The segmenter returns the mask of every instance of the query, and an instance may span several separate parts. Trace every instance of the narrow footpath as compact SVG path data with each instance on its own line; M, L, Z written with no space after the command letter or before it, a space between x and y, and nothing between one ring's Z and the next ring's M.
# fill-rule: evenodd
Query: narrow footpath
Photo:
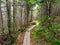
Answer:
M23 45L30 45L30 30L31 30L36 26L38 25L38 22L36 22L36 25L33 25L26 29L27 31L26 30L25 34L23 42Z

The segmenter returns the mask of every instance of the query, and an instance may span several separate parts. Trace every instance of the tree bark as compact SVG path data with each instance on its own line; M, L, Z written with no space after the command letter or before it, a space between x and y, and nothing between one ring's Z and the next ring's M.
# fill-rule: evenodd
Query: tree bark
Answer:
M6 0L6 1L7 13L8 21L7 19L8 25L7 23L9 32L10 34L11 30L11 7L10 0Z
M26 8L27 12L27 25L28 27L29 19L29 14L30 8L29 4L26 4L27 10Z
M0 1L0 36L2 34L3 28L3 20L2 15L1 4L1 0Z
M32 16L33 11L31 7L31 17L30 21L32 22L33 14Z
M13 0L13 30L15 30L16 32L17 28L16 21L17 10L16 6L17 8L16 2L17 4L16 0Z

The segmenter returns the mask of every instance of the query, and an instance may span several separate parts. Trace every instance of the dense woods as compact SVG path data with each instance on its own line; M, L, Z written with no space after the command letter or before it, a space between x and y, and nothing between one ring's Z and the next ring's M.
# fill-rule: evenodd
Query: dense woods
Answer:
M60 0L0 0L0 45L60 45Z

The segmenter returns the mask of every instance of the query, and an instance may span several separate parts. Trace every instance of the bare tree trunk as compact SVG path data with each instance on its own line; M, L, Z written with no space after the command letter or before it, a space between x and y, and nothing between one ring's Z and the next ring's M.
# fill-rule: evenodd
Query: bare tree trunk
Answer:
M20 14L20 21L19 24L20 22L20 27L22 27L22 14L23 6L21 5L19 9L21 10L19 10Z
M16 3L17 3L16 0L13 0L13 30L15 30L16 32L17 28L16 21L17 10L16 6L17 8Z
M26 11L27 9L27 25L28 27L29 19L29 14L30 8L29 4L26 4L27 8Z
M1 0L0 1L0 36L2 34L3 28L3 20L2 16L1 5Z
M20 24L22 27L22 6L21 9L21 15L20 20L21 24Z
M30 18L30 22L32 22L33 15L31 14L33 13L31 8L30 11L31 15L30 13L31 17Z
M6 1L7 13L8 18L7 23L8 21L8 29L10 34L11 30L11 7L10 0L6 0Z
M27 5L27 1L24 7L25 8L24 11L24 15L25 21L24 24L25 22L25 27L28 27L29 16L29 12L30 8L28 4Z
M32 22L33 15L32 14L33 13L31 8L31 19L30 21Z
M25 21L24 22L26 28L28 23L27 11L26 4L25 7L24 12L25 10L24 15Z
M48 15L50 19L51 17L51 9L52 5L51 0L47 0L47 4L48 8L47 6L48 10ZM48 21L49 24L48 29L51 25L51 20Z

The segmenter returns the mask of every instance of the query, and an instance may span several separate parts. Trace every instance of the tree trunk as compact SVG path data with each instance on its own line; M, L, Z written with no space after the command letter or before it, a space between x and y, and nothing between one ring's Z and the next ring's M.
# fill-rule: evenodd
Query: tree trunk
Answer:
M32 23L33 14L32 16L33 10L31 8L31 20L30 20Z
M17 8L16 3L17 3L16 0L13 0L13 30L15 30L16 32L17 28L16 21L17 10L16 6Z
M7 19L8 25L7 23L8 27L9 33L11 33L11 7L10 0L6 0L6 1L7 13L8 21Z
M50 19L51 17L51 6L52 8L51 0L48 0L48 4L47 2L48 8L48 15ZM48 21L49 24L48 29L51 25L51 20Z
M21 29L22 25L22 6L20 2L19 5L20 3L19 10L19 15L18 13L19 17L19 26Z
M28 27L29 19L29 14L30 8L29 4L26 4L27 10L26 8L27 12L27 25Z
M3 28L3 20L2 16L1 5L1 0L0 1L0 36L2 34Z

